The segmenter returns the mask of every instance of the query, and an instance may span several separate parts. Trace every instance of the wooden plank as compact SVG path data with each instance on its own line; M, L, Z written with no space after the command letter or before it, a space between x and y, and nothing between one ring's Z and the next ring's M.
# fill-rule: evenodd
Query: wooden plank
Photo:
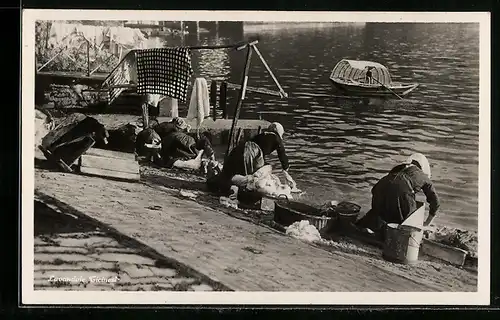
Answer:
M115 151L107 150L96 148L91 148L84 154L89 155L91 155L104 157L118 159L127 159L136 161L135 160L135 154Z
M44 148L43 146L39 145L39 148L42 152L48 161L51 161L58 165L63 171L70 173L74 172L73 171L64 161L55 158L50 151Z
M464 269L475 272L479 271L478 270L478 258L476 257L467 256L464 263Z
M223 81L219 89L219 106L222 111L222 118L224 119L228 119L227 108L227 82Z
M36 73L37 76L56 77L61 78L80 79L102 81L106 78L108 74L106 73L95 73L90 76L83 72L75 72L55 71L40 71Z
M137 181L140 180L140 174L138 173L132 173L124 172L109 170L93 168L86 167L82 166L81 168L80 166L80 172L84 174L99 176L104 177L108 177L126 180L133 180Z
M81 166L89 168L103 169L116 171L128 173L139 173L139 164L135 160L112 158L108 158L99 156L89 155L82 155L81 160Z
M420 250L422 250L422 253L427 255L450 263L459 266L463 266L467 255L467 251L457 248L449 246L427 239L423 239L422 241Z
M252 44L252 46L254 50L257 54L261 61L265 67L269 74L272 78L278 88L279 89L281 98L287 98L288 96L289 95L285 92L272 71L262 55L256 45Z
M261 88L249 86L246 86L246 91L251 92L264 94L274 96L282 97L281 93L277 91L271 90L265 88ZM237 84L229 83L227 83L227 88L238 90L242 88L242 86Z
M146 129L149 127L149 120L148 105L145 103L143 103L141 109L142 107L142 114L143 128Z
M118 84L116 85L107 85L102 87L102 90L105 91L112 89L124 88L125 89L131 89L135 90L137 87L137 85L135 84Z
M214 121L216 121L217 115L216 116L217 110L217 90L218 88L217 81L213 80L211 83L210 92L210 105L212 108L212 116Z

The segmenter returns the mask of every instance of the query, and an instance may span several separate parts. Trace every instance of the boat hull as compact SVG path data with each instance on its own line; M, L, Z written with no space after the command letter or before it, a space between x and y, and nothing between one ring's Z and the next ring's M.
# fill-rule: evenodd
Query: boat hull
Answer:
M400 84L386 87L379 85L351 84L339 81L335 79L329 78L335 89L336 89L347 95L357 96L376 97L395 97L395 93L400 96L403 97L408 95L418 87L418 84Z

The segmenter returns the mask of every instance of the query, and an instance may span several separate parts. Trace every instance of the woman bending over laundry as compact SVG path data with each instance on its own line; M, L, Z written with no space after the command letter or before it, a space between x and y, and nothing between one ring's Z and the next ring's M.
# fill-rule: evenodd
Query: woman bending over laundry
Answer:
M174 131L162 138L160 156L158 160L162 166L170 168L174 167L184 169L199 170L202 166L202 156L204 155L211 160L215 160L213 148L210 141L207 136L203 134L197 139L184 132L178 131Z
M385 176L376 183L372 190L372 206L370 211L355 224L361 228L367 228L375 232L383 232L386 224L391 223L401 224L418 208L416 200L416 194L421 192L425 195L429 205L429 215L422 225L427 226L432 222L436 215L440 206L439 199L431 180L431 171L429 163L426 157L419 153L415 153L408 158L406 162L395 167Z
M187 133L190 129L189 125L185 122L185 120L179 117L175 117L169 122L163 122L151 127L158 133L158 134L161 138L165 137L170 133L176 131L184 132Z
M270 125L268 129L264 132L247 141L241 143L232 150L229 155L219 176L215 177L208 182L212 189L217 189L223 192L227 191L235 181L240 181L245 177L253 174L265 165L265 157L271 154L272 152L277 151L287 183L294 189L296 188L296 183L287 171L290 168L283 141L284 128L281 124L275 122Z

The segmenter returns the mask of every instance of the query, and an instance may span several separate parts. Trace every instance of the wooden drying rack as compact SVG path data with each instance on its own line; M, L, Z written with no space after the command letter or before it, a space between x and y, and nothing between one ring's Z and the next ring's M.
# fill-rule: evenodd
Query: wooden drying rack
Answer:
M240 51L246 49L246 60L243 71L241 80L241 84L225 83L229 89L240 90L232 122L226 154L227 158L235 143L234 137L243 101L246 96L246 92L252 92L274 96L287 99L288 95L284 90L257 47L258 41L256 41L227 45L201 46L187 46L191 50L207 50L230 49L237 51ZM248 73L253 52L255 52L263 64L266 70L272 78L278 89L278 91L271 90L264 88L254 87L248 86ZM137 84L124 84L122 85L103 86L102 89L108 90L121 88L128 89L135 89ZM143 119L145 127L147 127L149 118L147 108L144 104L143 107ZM120 66L121 61L110 73L110 75ZM102 83L105 84L107 79Z

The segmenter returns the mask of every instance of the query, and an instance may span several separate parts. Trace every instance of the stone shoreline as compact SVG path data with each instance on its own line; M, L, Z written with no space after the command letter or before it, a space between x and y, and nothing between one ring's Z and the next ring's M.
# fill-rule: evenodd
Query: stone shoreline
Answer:
M126 291L213 291L228 290L221 286L217 286L201 279L195 275L154 257L131 245L118 240L108 232L84 222L64 212L58 211L39 201L35 201L34 273L34 290L92 290L107 291L111 290Z

